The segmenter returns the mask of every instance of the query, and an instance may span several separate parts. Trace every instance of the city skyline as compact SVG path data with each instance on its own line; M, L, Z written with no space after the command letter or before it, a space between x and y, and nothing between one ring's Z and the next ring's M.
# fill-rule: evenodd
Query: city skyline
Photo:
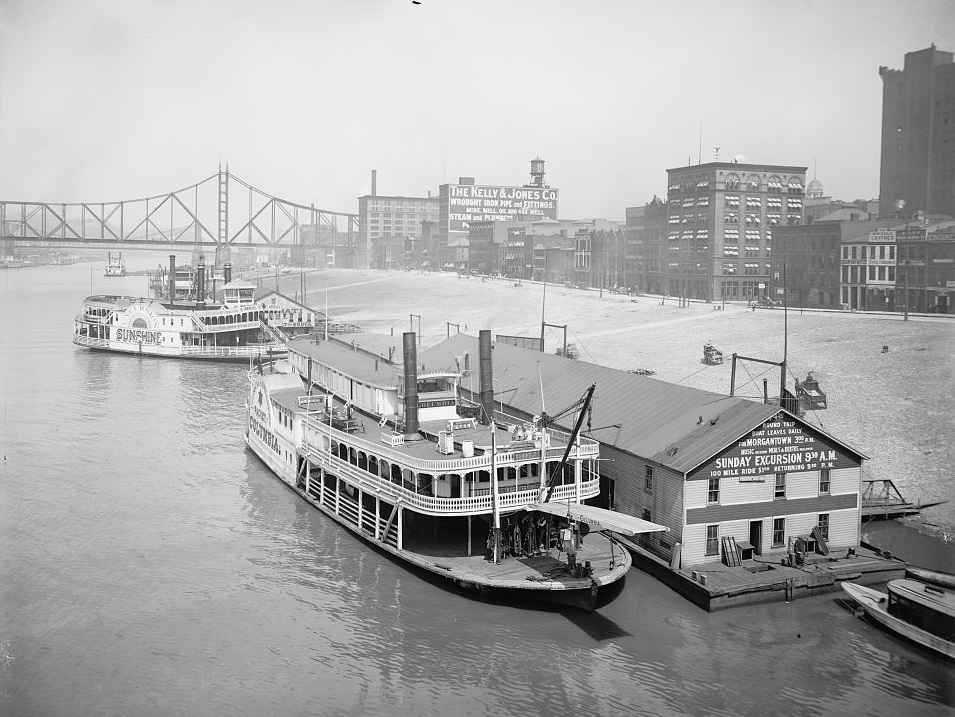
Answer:
M376 170L379 195L424 196L465 175L490 186L528 183L531 158L546 160L546 183L560 189L560 217L624 219L624 209L666 195L666 169L715 160L752 163L804 165L825 184L826 194L845 200L878 198L882 88L878 67L902 68L905 54L931 46L955 52L955 6L942 0L911 3L887 0L830 4L806 0L772 8L756 2L674 4L547 2L378 1L358 5L288 1L268 5L217 1L196 6L147 0L130 5L94 0L78 3L51 0L33 3L0 3L0 197L10 201L112 202L163 193L197 182L224 166L269 194L339 212L357 212L357 197L371 193L371 170Z

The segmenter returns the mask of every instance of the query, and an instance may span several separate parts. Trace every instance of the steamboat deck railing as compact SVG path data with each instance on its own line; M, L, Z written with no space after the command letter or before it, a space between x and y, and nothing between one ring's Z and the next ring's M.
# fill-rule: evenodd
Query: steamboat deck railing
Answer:
M451 457L444 459L422 459L382 443L374 433L359 435L334 428L325 420L320 420L321 411L311 411L305 418L306 443L310 452L323 453L328 452L317 447L323 438L329 438L410 469L431 474L458 473L491 468L491 453L467 457ZM515 451L498 450L495 464L499 467L516 466L527 463L529 459L540 459L541 449L520 448ZM568 460L583 459L596 459L599 455L599 444L581 444L571 448ZM545 460L561 460L565 451L565 445L546 449L544 455Z
M308 448L306 454L309 462L324 468L337 477L365 492L372 493L392 504L399 503L403 506L428 515L441 516L486 514L493 510L493 497L488 490L479 495L453 498L433 496L415 492L387 479L368 472L355 465L331 453ZM498 505L500 510L515 510L539 501L541 486L535 485L532 489L498 491ZM556 485L550 502L555 504L570 501L576 503L578 496L577 484ZM592 480L580 482L579 500L596 497L600 492L599 477Z

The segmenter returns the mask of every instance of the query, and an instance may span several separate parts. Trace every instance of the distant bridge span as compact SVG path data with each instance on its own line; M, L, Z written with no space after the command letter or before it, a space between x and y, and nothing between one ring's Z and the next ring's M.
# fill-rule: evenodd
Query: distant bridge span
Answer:
M0 239L3 243L72 244L89 247L111 245L149 248L241 245L248 246L290 246L303 243L356 247L359 234L358 215L321 209L274 197L250 185L221 167L216 173L193 185L164 194L138 199L104 202L55 203L0 200ZM237 184L240 188L238 194L229 190Z

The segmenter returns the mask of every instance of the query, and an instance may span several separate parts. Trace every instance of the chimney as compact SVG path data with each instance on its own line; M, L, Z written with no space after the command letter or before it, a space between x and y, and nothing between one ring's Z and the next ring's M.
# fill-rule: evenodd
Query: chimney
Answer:
M230 262L228 262L223 265L224 283L227 284L232 281L232 266Z
M376 189L376 180L377 170L372 169L371 172L371 196L377 196Z
M480 329L479 334L480 396L483 409L482 422L485 426L491 424L494 410L494 396L493 389L491 331L486 329Z
M418 437L419 422L418 417L417 374L416 353L416 336L414 332L403 332L403 355L405 418L405 439Z
M176 265L176 258L175 254L169 255L169 276L168 280L169 298L170 303L174 303L176 299L176 285L175 281Z

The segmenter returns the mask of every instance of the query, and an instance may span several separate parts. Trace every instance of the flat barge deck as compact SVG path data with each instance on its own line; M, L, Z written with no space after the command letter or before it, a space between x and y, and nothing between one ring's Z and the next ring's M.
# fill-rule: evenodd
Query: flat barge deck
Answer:
M846 580L865 585L882 584L890 580L905 577L906 564L900 560L884 556L863 547L847 550L832 550L828 556L818 555L808 556L802 566L793 567L765 558L742 561L741 566L728 566L720 562L672 569L670 565L626 538L618 538L631 552L634 565L657 578L681 595L709 612L746 605L791 601L799 598L823 594L839 594L841 582Z

